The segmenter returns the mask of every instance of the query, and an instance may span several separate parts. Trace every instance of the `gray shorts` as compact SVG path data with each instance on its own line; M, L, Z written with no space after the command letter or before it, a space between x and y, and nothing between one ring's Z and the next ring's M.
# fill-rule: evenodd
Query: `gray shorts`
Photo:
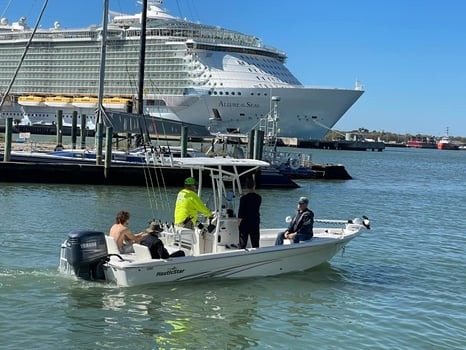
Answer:
M132 243L127 243L129 244L125 244L121 247L120 252L123 254L134 253L134 249Z
M178 224L176 226L182 227L184 228L193 230L194 229L194 225L192 221L190 219L189 221Z

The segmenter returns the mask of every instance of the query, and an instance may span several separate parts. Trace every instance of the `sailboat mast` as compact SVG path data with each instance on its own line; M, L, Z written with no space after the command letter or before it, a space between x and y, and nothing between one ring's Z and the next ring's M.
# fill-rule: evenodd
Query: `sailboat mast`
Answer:
M99 82L98 101L98 105L97 118L96 123L103 123L103 118L102 116L103 112L103 107L102 102L103 100L104 86L105 69L106 53L107 32L108 22L109 0L104 0L103 23L102 33L101 38L101 50L100 63Z
M141 24L141 38L140 45L139 64L138 87L138 114L141 115L143 114L143 105L144 83L144 76L145 60L146 38L146 33L147 11L147 0L142 0Z

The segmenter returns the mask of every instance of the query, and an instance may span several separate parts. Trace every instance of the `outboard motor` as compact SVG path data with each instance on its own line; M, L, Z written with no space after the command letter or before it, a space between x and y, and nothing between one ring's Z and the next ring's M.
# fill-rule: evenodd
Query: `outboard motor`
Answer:
M65 254L68 264L72 266L76 276L86 280L105 279L103 268L103 263L107 261L107 247L104 233L93 231L79 231L75 230L68 233L68 238L66 244L66 254Z

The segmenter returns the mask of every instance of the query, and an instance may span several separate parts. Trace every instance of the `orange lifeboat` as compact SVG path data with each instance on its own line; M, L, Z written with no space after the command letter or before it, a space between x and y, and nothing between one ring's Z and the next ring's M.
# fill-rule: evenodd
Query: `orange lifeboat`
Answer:
M59 107L63 108L68 107L72 107L72 98L68 97L60 96L55 96L53 97L46 97L45 99L45 103L47 106L54 107Z
M40 96L30 95L26 96L21 96L18 98L18 102L20 105L27 106L43 106L44 104L45 98Z
M112 98L104 98L103 101L103 105L105 108L112 109L126 109L127 105L132 102L131 99L125 98L114 97Z
M78 98L73 98L72 103L73 106L80 108L97 108L98 103L98 99L94 97L76 97Z

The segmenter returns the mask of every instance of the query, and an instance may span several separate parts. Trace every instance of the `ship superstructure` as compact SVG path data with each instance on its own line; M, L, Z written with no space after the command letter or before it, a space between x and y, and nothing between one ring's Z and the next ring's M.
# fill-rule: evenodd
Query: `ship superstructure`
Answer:
M286 54L274 48L266 46L257 37L217 27L195 23L172 16L161 8L161 1L151 1L148 5L146 39L144 89L144 112L155 116L207 126L211 132L224 132L232 129L246 132L255 127L270 114L273 96L280 96L280 136L318 139L323 137L364 92L360 86L350 89L307 88L285 67ZM57 109L62 109L66 124L74 111L88 119L88 125L93 126L98 92L102 27L95 26L79 29L63 29L57 21L52 29L38 29L2 111L2 118L10 116L23 119L31 123L49 123L54 120ZM116 110L131 110L137 91L141 18L141 13L133 15L114 14L107 29L104 94L104 107ZM32 32L24 18L11 25L3 18L0 25L0 91L5 91Z

